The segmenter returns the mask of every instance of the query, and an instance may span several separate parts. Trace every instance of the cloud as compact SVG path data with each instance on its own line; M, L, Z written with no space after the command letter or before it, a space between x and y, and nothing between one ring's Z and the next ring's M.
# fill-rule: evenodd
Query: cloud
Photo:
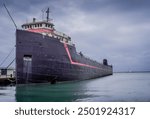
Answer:
M55 24L56 29L70 35L72 38L72 40L76 45L78 51L82 51L86 55L91 57L94 59L102 62L102 58L107 58L111 64L113 64L115 71L139 70L150 70L150 61L147 59L150 59L150 42L149 38L150 24L150 17L149 13L150 9L149 7L150 3L148 0L128 0L124 1L118 0L93 0L95 1L87 0L78 1L70 0L68 1L64 0L58 1L60 0L28 0L24 1L18 0L13 1L7 0L8 7L15 19L18 25L19 26L28 20L32 20L33 17L37 17L37 19L41 19L42 14L41 10L45 9L49 6L51 10L51 15ZM8 53L7 49L11 49L10 47L15 44L14 30L13 25L10 20L3 8L0 8L2 18L0 22L4 24L0 27L0 42L4 45L0 46L1 57Z

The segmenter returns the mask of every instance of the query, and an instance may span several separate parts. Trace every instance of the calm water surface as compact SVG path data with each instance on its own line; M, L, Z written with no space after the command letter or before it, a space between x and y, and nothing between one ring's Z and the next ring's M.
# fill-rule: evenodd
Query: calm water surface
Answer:
M46 101L53 102L60 101L62 102L67 101L72 102L70 101L89 102L87 101L92 102L117 101L143 101L149 101L150 103L150 73L115 73L111 76L109 76L101 78L89 80L80 81L64 83L60 83L55 85L47 84L39 84L25 85L15 86L9 87L11 86L4 87L0 87L0 101L15 101L19 102L24 101Z

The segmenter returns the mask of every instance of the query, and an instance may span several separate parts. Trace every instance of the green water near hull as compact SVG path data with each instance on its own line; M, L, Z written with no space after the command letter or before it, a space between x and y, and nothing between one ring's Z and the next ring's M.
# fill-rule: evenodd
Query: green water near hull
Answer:
M50 84L43 84L27 85L17 86L16 89L16 100L19 101L41 101L48 102L50 101L55 102L60 101L58 102L71 101L77 101L78 98L85 98L88 96L83 94L87 91L83 89L82 88L85 82L78 82L72 83L74 82L70 82L68 83L64 83L52 85Z

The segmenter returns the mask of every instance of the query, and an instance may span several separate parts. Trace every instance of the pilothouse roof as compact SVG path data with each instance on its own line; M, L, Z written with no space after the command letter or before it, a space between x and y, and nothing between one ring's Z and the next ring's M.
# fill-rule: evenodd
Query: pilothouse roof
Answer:
M54 26L54 24L50 22L44 21L40 21L36 22L34 21L32 22L23 24L22 26L29 25L42 24L48 24Z

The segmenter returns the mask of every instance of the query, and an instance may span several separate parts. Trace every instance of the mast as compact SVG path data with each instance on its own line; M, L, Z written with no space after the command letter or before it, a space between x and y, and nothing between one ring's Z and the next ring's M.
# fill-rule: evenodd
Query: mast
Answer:
M47 14L47 23L49 20L49 11L50 13L49 9L49 7L46 12Z

